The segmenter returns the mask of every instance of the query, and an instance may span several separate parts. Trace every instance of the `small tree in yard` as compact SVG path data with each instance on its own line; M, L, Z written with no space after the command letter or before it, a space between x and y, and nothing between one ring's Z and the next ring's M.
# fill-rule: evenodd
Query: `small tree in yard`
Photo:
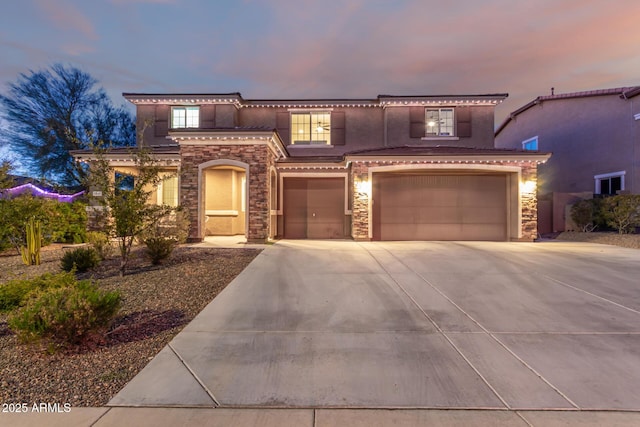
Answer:
M617 195L603 199L603 215L608 225L618 230L619 234L623 234L632 233L637 226L640 226L640 195Z
M100 192L102 196L93 198L102 208L102 223L105 231L108 235L117 239L121 259L120 266L121 277L125 275L132 247L135 240L141 238L151 225L156 223L162 218L171 214L175 209L165 205L157 205L149 203L150 198L163 178L160 165L148 152L141 148L131 150L135 175L132 182L126 182L127 188L123 188L125 181L129 180L128 176L118 175L105 156L107 151L99 147L94 150L96 160L91 163L88 186L92 189Z

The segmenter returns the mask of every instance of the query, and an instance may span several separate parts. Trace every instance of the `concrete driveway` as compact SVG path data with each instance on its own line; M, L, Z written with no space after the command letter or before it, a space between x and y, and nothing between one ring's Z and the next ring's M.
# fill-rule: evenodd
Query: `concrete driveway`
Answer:
M526 410L571 409L640 410L640 251L601 245L554 242L531 243L485 243L423 242L281 241L269 247L110 402L110 406L140 406L360 408L426 408Z

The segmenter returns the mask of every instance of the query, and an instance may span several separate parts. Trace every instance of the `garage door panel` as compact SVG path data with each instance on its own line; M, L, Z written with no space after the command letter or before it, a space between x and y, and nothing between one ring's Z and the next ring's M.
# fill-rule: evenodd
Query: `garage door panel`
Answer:
M420 240L415 236L421 236L428 235L430 240L438 240L445 241L450 240L473 241L482 241L495 240L495 236L503 233L503 224L443 224L388 224L383 229L381 240ZM463 236L457 239L452 236Z
M506 230L507 198L506 175L494 175L468 174L464 175L394 174L374 174L374 200L373 221L374 239L389 240L506 240L507 234Z
M284 237L297 239L301 238L322 239L345 238L344 211L344 178L285 178L283 194L284 210Z
M283 200L287 219L286 226L286 236L289 238L306 238L306 218L307 214L306 197L306 185L304 181L293 179L295 180L285 180L285 189L284 187L285 196Z

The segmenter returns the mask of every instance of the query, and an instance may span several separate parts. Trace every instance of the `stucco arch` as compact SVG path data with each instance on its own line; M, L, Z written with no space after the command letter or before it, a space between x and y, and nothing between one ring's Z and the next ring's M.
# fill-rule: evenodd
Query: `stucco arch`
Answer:
M246 163L230 159L217 159L198 164L198 238L203 239L205 235L204 225L206 217L205 212L206 183L204 177L204 172L208 169L223 167L232 167L244 170L245 177L244 188L244 204L246 207L244 230L245 238L248 238L249 228L249 193L250 171L250 165Z

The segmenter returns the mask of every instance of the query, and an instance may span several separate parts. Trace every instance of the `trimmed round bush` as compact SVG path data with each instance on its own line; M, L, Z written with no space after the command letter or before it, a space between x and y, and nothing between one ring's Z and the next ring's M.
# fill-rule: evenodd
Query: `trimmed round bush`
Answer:
M64 254L61 260L61 269L68 272L74 269L78 272L84 272L98 265L100 261L100 257L95 249L91 248L77 248Z
M177 240L172 238L158 237L151 237L144 240L146 247L146 253L150 258L153 265L158 265L165 259L169 257L173 250L178 244Z
M17 279L9 281L0 286L0 311L9 311L23 305L31 294L35 292L51 288L58 288L71 285L76 282L75 276L67 271L56 274L47 273L32 279Z
M87 280L76 282L72 285L59 288L46 289L29 299L26 305L9 317L8 322L9 326L18 336L24 342L38 341L43 339L62 346L78 344L91 334L106 329L118 310L120 303L120 296L118 292L103 292L94 284Z

